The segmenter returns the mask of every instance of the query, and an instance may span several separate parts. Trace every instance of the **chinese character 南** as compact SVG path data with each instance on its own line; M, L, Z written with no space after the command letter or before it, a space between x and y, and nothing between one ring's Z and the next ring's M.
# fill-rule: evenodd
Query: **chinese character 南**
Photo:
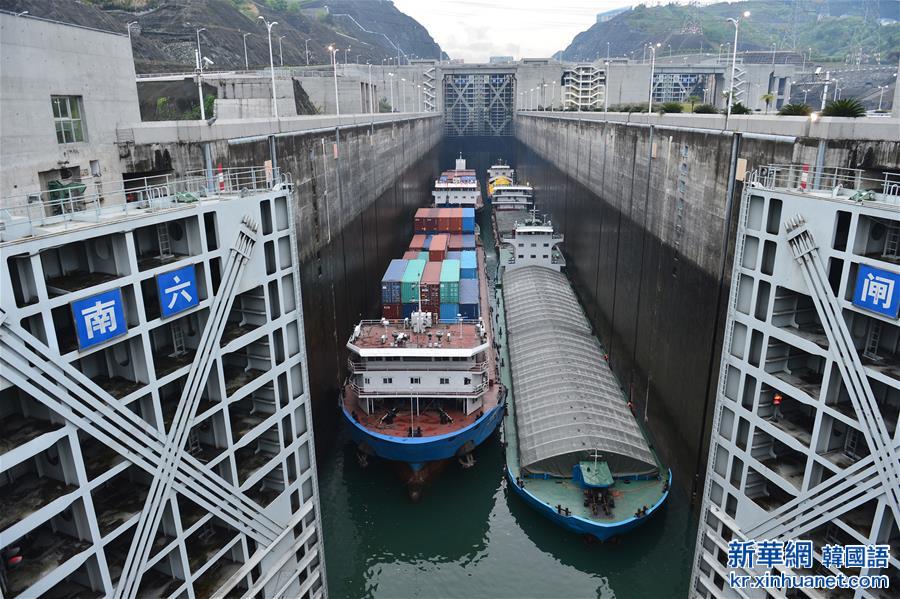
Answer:
M170 296L168 304L168 309L171 310L173 309L180 296L184 298L189 303L193 301L191 294L186 290L192 286L191 280L182 282L179 276L175 275L173 278L175 285L164 289L164 293Z
M868 273L865 278L861 295L860 300L865 301L869 300L876 304L882 302L883 309L889 309L893 297L894 281L888 278Z
M116 331L118 326L115 311L115 301L110 300L105 302L97 300L94 304L81 310L81 315L84 321L86 333L88 339L94 339L95 334L105 335Z

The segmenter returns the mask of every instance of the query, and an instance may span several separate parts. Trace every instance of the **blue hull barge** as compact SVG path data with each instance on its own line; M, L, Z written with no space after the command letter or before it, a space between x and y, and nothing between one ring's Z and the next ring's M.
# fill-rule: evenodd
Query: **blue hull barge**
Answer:
M503 428L506 451L506 475L511 489L536 511L567 530L603 541L634 529L662 508L667 498L672 481L671 472L660 463L630 407L581 308L562 267L558 252L550 251L562 238L533 216L524 213L500 251L501 291L497 296L496 325L501 352L501 379L509 389ZM530 255L531 247L543 248L540 254Z

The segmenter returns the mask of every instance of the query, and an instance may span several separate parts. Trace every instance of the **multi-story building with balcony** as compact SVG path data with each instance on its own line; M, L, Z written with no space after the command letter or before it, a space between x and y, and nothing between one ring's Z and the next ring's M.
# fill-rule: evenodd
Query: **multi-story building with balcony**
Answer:
M223 171L220 177L157 178L152 184L120 192L20 203L5 200L0 215L0 549L0 592L2 596L206 597L211 596L320 597L326 594L298 259L291 206L292 185L276 170Z
M728 574L762 574L767 568L730 568L728 558L729 542L812 540L814 560L802 567L774 566L774 573L805 574L887 575L891 590L790 590L789 597L885 597L900 585L900 533L897 526L900 501L900 426L900 320L900 175L865 171L773 165L750 173L745 184L737 233L730 297L691 590L694 597L772 597L762 590L731 588ZM891 547L887 568L841 568L823 557L823 546L886 544Z
M593 64L579 64L563 70L563 105L565 109L576 110L593 110L603 108L606 94L606 70Z

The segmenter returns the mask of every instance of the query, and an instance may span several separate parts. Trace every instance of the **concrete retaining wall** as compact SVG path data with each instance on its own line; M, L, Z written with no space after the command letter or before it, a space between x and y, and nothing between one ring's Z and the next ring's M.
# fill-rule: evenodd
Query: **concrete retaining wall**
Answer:
M572 278L594 325L610 352L611 362L641 418L646 412L649 428L664 458L673 466L680 484L689 483L705 466L711 403L717 383L721 332L727 300L734 227L742 183L735 180L733 193L729 193L735 170L775 163L816 163L818 157L827 166L900 169L900 144L890 130L890 119L824 119L820 121L732 117L729 123L736 131L722 131L724 117L671 116L586 113L518 114L516 128L519 174L535 184L539 210L550 213L565 236Z

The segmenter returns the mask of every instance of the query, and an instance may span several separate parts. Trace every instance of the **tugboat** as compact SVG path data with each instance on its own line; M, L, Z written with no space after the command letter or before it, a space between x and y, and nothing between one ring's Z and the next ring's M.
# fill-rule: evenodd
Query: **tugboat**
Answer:
M360 464L365 466L373 456L396 464L412 498L417 499L430 478L455 461L465 469L474 466L473 451L496 430L504 414L505 390L499 382L499 365L490 313L484 251L477 241L474 208L421 208L415 216L415 235L403 259L392 260L382 280L382 319L364 320L356 325L348 341L350 374L342 390L339 406L349 426Z
M501 380L507 389L507 410L502 427L506 454L506 476L511 490L539 513L564 529L604 541L637 527L662 508L671 487L672 475L656 455L607 361L605 349L593 335L591 327L564 272L565 262L557 246L563 242L562 236L553 232L552 222L540 219L535 212L516 211L511 233L501 240L498 278L502 283L496 299L495 324L499 334ZM510 220L503 218L494 220L500 240Z

